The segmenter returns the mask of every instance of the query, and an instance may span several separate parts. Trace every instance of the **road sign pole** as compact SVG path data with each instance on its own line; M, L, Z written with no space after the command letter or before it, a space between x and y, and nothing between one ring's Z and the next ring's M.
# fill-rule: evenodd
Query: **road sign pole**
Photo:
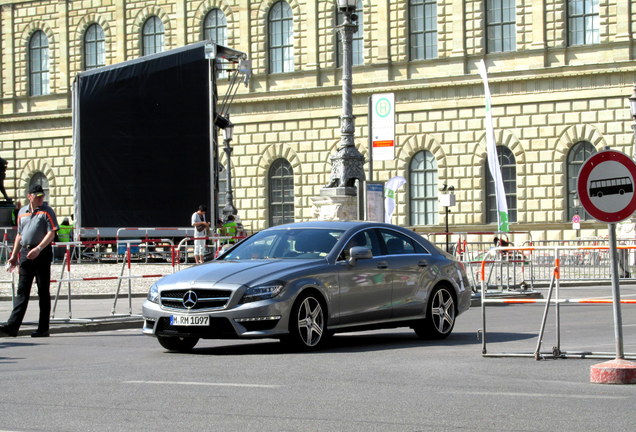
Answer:
M611 270L616 356L614 360L594 365L590 369L590 381L594 383L609 384L636 384L636 362L624 360L621 304L618 265L618 254L616 238L616 223L631 217L636 211L636 163L623 153L614 151L608 149L590 157L581 167L577 180L577 193L585 210L597 220L608 223L610 264Z
M608 224L609 236L609 244L611 271L612 287L615 335L616 349L616 359L624 359L623 335L622 326L622 320L620 288L618 269L618 257L616 237L616 224L613 223Z

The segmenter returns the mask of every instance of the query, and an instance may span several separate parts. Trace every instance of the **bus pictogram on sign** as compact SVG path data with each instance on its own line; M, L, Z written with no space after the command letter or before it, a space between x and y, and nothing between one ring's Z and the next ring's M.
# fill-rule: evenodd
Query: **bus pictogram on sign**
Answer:
M600 198L606 195L618 194L622 195L629 192L629 193L633 192L633 185L631 177L617 177L615 178L597 180L590 181L590 186L589 193L590 197L596 197Z

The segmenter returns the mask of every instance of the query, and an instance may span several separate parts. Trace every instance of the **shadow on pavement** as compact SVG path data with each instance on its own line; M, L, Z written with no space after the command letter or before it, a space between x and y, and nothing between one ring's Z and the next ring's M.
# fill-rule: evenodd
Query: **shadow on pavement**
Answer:
M190 355L216 355L220 356L247 355L318 354L316 355L342 352L363 352L430 347L457 346L476 346L482 344L476 332L461 332L453 333L449 338L442 340L421 340L413 332L393 333L384 332L375 334L363 333L339 334L330 338L326 345L319 350L307 353L295 350L276 340L244 341L240 340L232 341L227 341L227 345L211 347L204 347L205 340L200 341L198 346L193 349ZM488 332L488 343L516 341L535 338L537 335L523 333Z

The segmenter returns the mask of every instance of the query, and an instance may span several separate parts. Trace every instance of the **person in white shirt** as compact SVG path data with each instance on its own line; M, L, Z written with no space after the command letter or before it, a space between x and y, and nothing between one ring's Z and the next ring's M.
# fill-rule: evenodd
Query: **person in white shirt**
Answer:
M210 224L206 219L207 205L201 204L196 212L193 213L191 219L191 224L194 228L194 250L195 264L202 264L204 261L204 256L206 249L206 238L209 232Z

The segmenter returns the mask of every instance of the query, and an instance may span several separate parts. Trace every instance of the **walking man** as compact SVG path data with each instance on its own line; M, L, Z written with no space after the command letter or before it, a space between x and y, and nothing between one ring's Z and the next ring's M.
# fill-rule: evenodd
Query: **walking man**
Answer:
M202 264L204 261L204 257L206 250L206 238L210 227L210 223L206 219L207 205L201 204L196 212L193 213L191 217L191 223L194 228L194 252L195 264Z
M6 325L0 326L0 336L16 336L26 313L34 277L37 283L39 300L39 321L37 331L31 334L32 337L48 337L51 302L49 287L50 283L50 270L52 258L52 249L51 244L59 227L54 210L44 203L44 192L40 184L30 187L28 195L29 204L23 207L18 214L18 228L13 250L8 262L11 267L19 266L19 282L13 310Z

